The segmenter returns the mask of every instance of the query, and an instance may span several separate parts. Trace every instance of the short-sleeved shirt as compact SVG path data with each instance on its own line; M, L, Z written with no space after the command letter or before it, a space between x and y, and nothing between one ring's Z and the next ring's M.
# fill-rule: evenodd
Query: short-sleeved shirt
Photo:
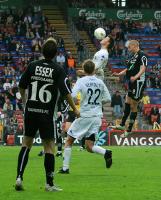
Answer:
M126 75L127 79L131 80L130 79L131 76L135 76L140 70L141 66L143 66L147 67L147 57L144 53L144 52L140 50L132 56L127 62L127 70ZM136 80L139 80L145 81L145 71L141 76L141 77Z
M111 96L108 90L103 81L99 79L93 75L94 76L86 76L82 78L78 79L72 91L72 95L75 99L80 91L81 98L80 107L80 113L81 117L85 117L102 116L102 102L105 101L111 100Z
M59 93L63 96L65 96L70 93L70 88L68 82L68 80L66 76L63 68L54 62L43 59L38 61L31 62L22 76L19 83L19 87L28 90L28 96L26 104L26 109L25 111L32 113L36 113L42 115L47 115L52 117L53 118L54 111L57 104L57 102L59 98Z

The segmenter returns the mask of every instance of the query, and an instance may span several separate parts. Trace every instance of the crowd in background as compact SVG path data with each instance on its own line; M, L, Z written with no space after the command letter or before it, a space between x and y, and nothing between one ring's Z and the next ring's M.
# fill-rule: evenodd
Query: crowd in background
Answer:
M41 57L41 46L46 38L53 37L57 40L58 48L58 53L55 59L65 70L71 80L76 80L76 62L71 53L65 49L65 42L63 38L59 37L55 28L49 24L47 17L43 15L40 7L34 7L30 6L26 9L22 10L14 10L10 9L0 13L0 43L1 47L0 52L0 128L3 121L4 135L5 139L7 135L12 133L17 132L22 134L23 130L22 125L20 127L16 117L16 112L23 110L19 92L18 91L18 83L21 75L29 63L30 62ZM124 44L127 39L127 33L134 33L140 31L147 32L147 23L150 28L151 33L161 33L161 22L155 22L143 23L126 20L121 22L116 22L112 20L87 20L84 14L75 20L78 30L86 30L94 43L99 49L99 44L93 35L95 28L99 26L104 27L107 33L112 35L115 41L115 46L112 52L110 52L110 57L117 57L121 58L127 54ZM161 70L161 66L159 62L149 70L149 77L147 81L147 87L161 88L161 82L160 78ZM77 43L78 61L83 62L84 46L84 41L80 39ZM72 4L77 2L78 3L86 2L90 3L90 1L70 1ZM161 45L159 45L157 50L161 53ZM98 1L99 4L105 1ZM1 136L1 127L0 129L0 138Z
M68 0L68 3L70 7L81 8L114 8L121 7L122 5L121 1L117 0L114 1L110 0L97 0L93 1L83 0ZM140 0L133 1L129 0L126 0L125 8L136 8L141 9L139 8L146 9L157 9L161 7L161 2L156 0L153 1L149 0L140 1Z
M56 39L58 48L58 53L55 59L57 63L59 63L65 69L66 73L74 79L76 78L75 61L72 56L71 52L66 52L63 38L58 36L55 28L50 25L46 16L44 16L39 6L35 7L29 7L23 10L18 10L10 9L0 13L0 43L1 47L0 52L0 120L1 126L3 123L4 136L3 140L5 141L8 134L13 134L15 131L22 134L23 130L21 122L20 124L16 121L17 111L21 111L21 115L23 109L22 104L18 90L18 83L20 79L21 75L31 61L36 60L41 58L41 48L43 43L46 38L52 37ZM0 132L0 139L1 137L1 130Z

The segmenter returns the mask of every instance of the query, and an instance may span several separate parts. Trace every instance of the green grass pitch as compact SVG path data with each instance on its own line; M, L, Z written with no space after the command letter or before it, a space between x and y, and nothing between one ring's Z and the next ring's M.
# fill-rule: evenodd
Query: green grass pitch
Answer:
M0 146L0 199L3 200L58 200L161 200L161 147L110 147L113 151L113 163L112 168L106 170L104 160L102 156L94 154L90 154L85 151L79 151L78 147L74 147L72 153L71 167L69 175L56 174L55 177L56 184L61 186L63 188L63 192L51 193L44 191L44 185L45 181L43 165L43 158L36 156L41 148L42 147L33 147L33 148L30 154L30 158L24 176L24 185L25 191L19 192L15 191L13 186L15 182L17 159L17 157L20 147L6 147ZM62 158L56 158L56 172L62 164Z

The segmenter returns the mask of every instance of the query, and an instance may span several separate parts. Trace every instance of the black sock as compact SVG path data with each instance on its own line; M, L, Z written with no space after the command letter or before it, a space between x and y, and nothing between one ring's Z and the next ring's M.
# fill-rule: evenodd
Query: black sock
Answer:
M57 140L58 152L61 152L62 150L62 138L60 137L59 136Z
M55 167L55 159L54 155L49 153L45 153L44 164L45 169L46 173L46 183L50 185L51 186L53 186L53 179Z
M20 177L23 179L23 174L28 161L29 154L30 150L28 147L22 147L19 153L18 159L17 174L17 178Z
M130 116L130 120L129 125L127 131L130 132L131 132L133 126L136 118L137 116L137 112L131 112Z
M121 124L119 125L124 126L125 126L126 121L130 113L130 104L126 103L125 102L125 107L124 114L122 118Z
M82 146L84 150L85 146L85 137L83 137L81 141L81 148Z

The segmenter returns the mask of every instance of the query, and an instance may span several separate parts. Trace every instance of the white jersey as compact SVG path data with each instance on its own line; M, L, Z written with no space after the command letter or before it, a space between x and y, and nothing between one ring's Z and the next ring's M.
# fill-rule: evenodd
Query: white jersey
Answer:
M83 117L91 117L98 116L102 117L103 113L102 112L102 102L105 101L111 101L111 96L108 90L103 81L99 79L93 75L94 76L86 76L77 80L77 81L73 88L72 93L72 95L75 99L79 91L81 96L80 109L80 116Z
M106 67L108 60L109 54L107 50L108 49L101 48L103 49L101 49L95 53L94 58L93 56L93 61L95 64L95 69L104 69Z

